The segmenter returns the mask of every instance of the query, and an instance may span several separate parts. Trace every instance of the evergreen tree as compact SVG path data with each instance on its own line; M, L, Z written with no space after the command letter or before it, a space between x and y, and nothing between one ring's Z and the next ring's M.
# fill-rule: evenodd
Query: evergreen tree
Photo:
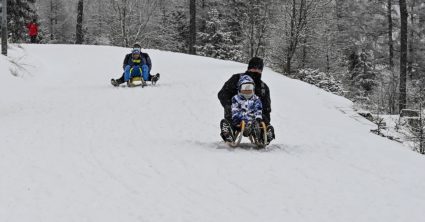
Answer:
M207 17L205 21L204 28L198 34L198 39L197 54L210 57L237 61L242 59L242 56L240 52L240 47L236 44L234 42L232 38L232 32L228 31L226 26L226 22L223 18L219 13L217 9L213 8L208 13Z
M27 29L26 26L32 20L37 18L36 14L33 8L33 4L35 3L35 0L7 0L8 22L8 33L9 31L11 41L14 42L24 41L26 38Z
M290 76L295 78L316 86L325 90L326 91L331 92L338 95L344 95L344 90L341 82L337 80L331 75L327 73L321 72L319 70L307 69L299 69L297 73L296 74L292 76Z
M161 28L159 34L158 34L160 38L156 38L152 41L154 41L154 45L158 46L159 49L168 50L176 52L180 52L187 53L189 48L189 20L186 12L182 8L178 7L178 8L169 13L163 15Z
M371 102L370 100L375 88L380 84L377 80L377 73L374 69L370 60L370 55L365 51L363 51L358 54L353 52L349 59L350 62L349 67L349 72L345 80L345 84L348 86L349 92L348 96L353 100L361 105L370 106Z

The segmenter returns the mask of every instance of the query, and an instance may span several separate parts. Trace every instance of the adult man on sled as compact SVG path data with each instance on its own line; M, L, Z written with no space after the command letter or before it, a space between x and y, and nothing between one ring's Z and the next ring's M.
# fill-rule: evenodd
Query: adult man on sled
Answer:
M271 104L269 87L261 80L264 63L262 59L257 57L253 57L249 62L247 71L245 73L235 74L223 85L222 89L218 92L218 97L224 109L224 119L221 120L220 124L221 132L220 134L224 141L228 143L232 143L235 141L235 137L234 132L238 130L237 127L232 124L232 98L240 92L240 81L244 76L248 76L254 81L255 89L255 95L258 96L261 101L262 107L262 117L258 119L265 123L266 128L267 142L263 145L268 145L275 137L274 133L274 129L270 123Z

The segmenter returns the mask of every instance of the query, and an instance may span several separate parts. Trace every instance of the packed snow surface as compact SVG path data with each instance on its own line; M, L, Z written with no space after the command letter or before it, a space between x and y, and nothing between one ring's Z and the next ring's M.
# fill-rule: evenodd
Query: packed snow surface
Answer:
M257 151L251 147L245 137L241 148L233 149L222 143L219 134L219 122L224 114L216 94L231 74L246 71L246 64L155 50L146 50L153 62L153 73L162 73L157 86L142 88L111 87L110 78L118 78L122 73L122 60L129 49L101 46L43 45L12 45L8 57L0 57L0 145L0 222L117 222L156 222L261 221L274 222L289 221L318 222L401 221L418 222L423 220L425 201L425 158L399 144L372 134L373 124L355 114L349 101L302 82L287 78L268 69L264 70L262 79L270 86L272 105L272 122L276 131L276 138L265 150Z

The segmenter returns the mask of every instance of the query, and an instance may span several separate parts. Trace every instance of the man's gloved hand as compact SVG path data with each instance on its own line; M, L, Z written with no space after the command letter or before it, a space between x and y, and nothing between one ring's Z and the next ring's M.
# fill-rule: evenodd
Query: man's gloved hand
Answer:
M263 121L267 124L265 125L268 125L270 124L270 120L267 116L263 114L262 117Z
M256 121L259 123L263 122L263 119L261 118L256 118Z

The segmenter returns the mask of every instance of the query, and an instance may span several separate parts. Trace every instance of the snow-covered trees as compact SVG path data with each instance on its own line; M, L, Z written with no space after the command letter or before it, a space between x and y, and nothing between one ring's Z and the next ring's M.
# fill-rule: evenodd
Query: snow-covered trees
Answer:
M246 57L249 58L257 56L264 57L266 53L265 50L268 43L268 39L270 32L271 26L270 20L272 16L271 13L273 5L271 0L252 0L246 1L232 0L231 3L231 7L235 9L234 16L232 20L238 23L240 27L240 31L244 40L243 43L243 48L244 48Z
M106 18L108 22L107 31L110 35L111 40L114 45L129 46L136 42L142 42L142 45L148 39L154 30L151 26L151 21L158 11L159 1L143 0L115 0L110 2L108 6L110 10L110 14Z
M386 113L398 113L401 108L415 106L415 101L411 94L418 93L424 95L425 74L425 2L421 0L386 0L381 1L359 0L260 0L109 0L47 0L43 1L25 0L11 0L11 7L15 9L10 20L12 32L11 41L21 41L25 36L25 23L35 16L30 4L35 2L40 25L42 42L102 44L128 46L138 41L147 47L244 62L254 56L264 57L268 66L287 75L295 76L309 68L325 74L342 83L347 92L343 95L359 102L372 100L376 97L382 97L384 102L383 107ZM78 10L77 5L83 5L82 10Z
M347 84L350 88L349 92L351 99L352 97L355 101L361 98L367 98L370 96L374 89L378 84L376 80L377 73L374 69L370 60L370 56L367 51L362 51L359 55L352 53L350 57L349 71L346 80Z
M337 80L331 75L328 73L322 72L316 69L317 70L311 69L300 69L296 74L291 77L298 79L316 86L325 90L326 91L331 92L338 95L344 95L344 90L341 82Z
M242 56L241 46L237 44L232 36L232 32L229 27L226 21L217 9L212 9L207 12L207 16L201 29L198 33L197 54L210 57L231 60L240 61Z
M34 5L35 0L7 0L7 10L8 14L7 18L8 22L8 30L10 38L12 42L20 42L26 40L26 36L27 30L26 25L32 21L33 19L37 19L37 16L33 8L33 3Z
M75 33L75 18L73 9L76 9L76 2L72 1L54 0L47 0L45 1L36 1L36 5L37 13L39 17L40 39L40 43L74 43L75 41L74 37Z

